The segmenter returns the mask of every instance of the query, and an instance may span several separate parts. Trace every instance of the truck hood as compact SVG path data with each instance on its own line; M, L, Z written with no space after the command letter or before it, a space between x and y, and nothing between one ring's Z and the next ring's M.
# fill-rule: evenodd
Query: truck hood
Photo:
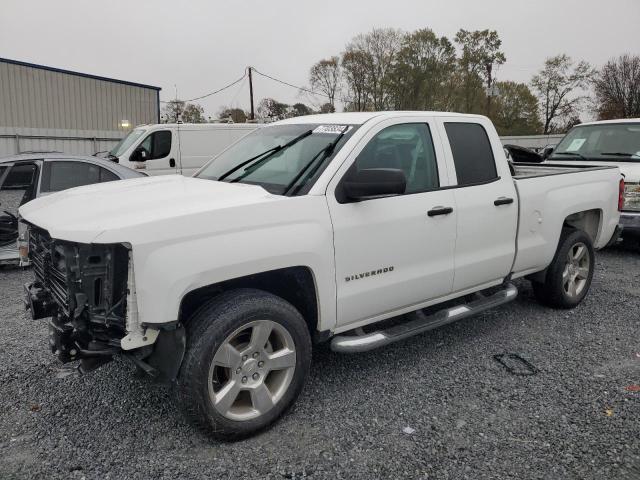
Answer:
M283 198L269 193L261 187L237 183L227 183L175 175L170 175L117 181L75 188L35 199L20 208L20 216L29 223L47 230L53 238L83 243L90 243L98 239L101 234L130 228L144 229L146 225L156 224L179 217L184 218L201 213L275 201Z
M640 159L636 162L626 162L604 161L591 160L587 161L575 160L570 160L566 161L553 159L543 162L545 164L572 165L606 166L617 166L625 177L625 182L630 183L640 183Z

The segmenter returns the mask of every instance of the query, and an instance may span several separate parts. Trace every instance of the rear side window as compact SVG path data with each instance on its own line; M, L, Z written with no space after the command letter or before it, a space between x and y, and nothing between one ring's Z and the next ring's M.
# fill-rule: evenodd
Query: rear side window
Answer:
M451 148L457 176L458 185L462 186L488 182L498 178L495 161L487 133L480 124L470 123L445 123L445 128Z
M44 169L41 190L43 192L55 192L64 190L75 187L92 184L100 182L100 172L101 168L90 163L67 161L56 161L52 162L46 162Z

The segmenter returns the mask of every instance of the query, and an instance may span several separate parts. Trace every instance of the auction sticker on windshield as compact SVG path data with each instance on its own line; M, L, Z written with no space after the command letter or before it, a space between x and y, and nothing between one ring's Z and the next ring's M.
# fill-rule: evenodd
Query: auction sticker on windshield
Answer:
M348 125L337 125L333 124L331 125L321 125L315 128L313 131L314 134L339 134L343 132ZM349 126L345 132L346 133L353 127Z
M574 139L569 146L566 151L576 151L580 149L586 140L587 139Z

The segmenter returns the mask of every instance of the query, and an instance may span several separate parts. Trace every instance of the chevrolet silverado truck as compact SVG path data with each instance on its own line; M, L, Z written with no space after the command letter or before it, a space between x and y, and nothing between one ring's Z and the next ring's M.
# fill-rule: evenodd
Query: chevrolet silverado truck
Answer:
M516 299L517 288L511 281L524 276L532 282L536 298L552 307L571 308L579 304L588 292L595 267L594 250L606 246L617 228L624 185L618 167L585 167L509 164L493 124L483 116L427 112L381 112L316 115L285 120L258 129L224 151L190 178L171 176L135 179L77 188L35 200L20 208L22 219L30 224L30 254L36 281L25 286L27 305L34 319L49 318L50 347L63 363L79 360L79 369L86 373L120 354L156 379L170 382L187 417L212 435L227 439L248 436L271 424L297 399L310 368L312 344L328 341L335 352L365 352Z
M637 243L640 239L640 118L635 119L620 119L591 122L578 125L571 129L555 148L546 148L543 155L547 163L556 164L612 165L620 168L625 180L624 205L621 214L622 237L628 243Z

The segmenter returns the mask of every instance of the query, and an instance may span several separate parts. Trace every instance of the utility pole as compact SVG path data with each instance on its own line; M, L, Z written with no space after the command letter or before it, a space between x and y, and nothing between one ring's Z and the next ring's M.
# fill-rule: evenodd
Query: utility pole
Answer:
M490 117L491 107L491 98L493 94L492 89L492 63L486 64L487 76L487 98L486 113L487 117Z
M251 121L255 120L254 103L253 89L252 76L252 67L250 66L249 65L248 70L249 85L250 93L250 119Z

